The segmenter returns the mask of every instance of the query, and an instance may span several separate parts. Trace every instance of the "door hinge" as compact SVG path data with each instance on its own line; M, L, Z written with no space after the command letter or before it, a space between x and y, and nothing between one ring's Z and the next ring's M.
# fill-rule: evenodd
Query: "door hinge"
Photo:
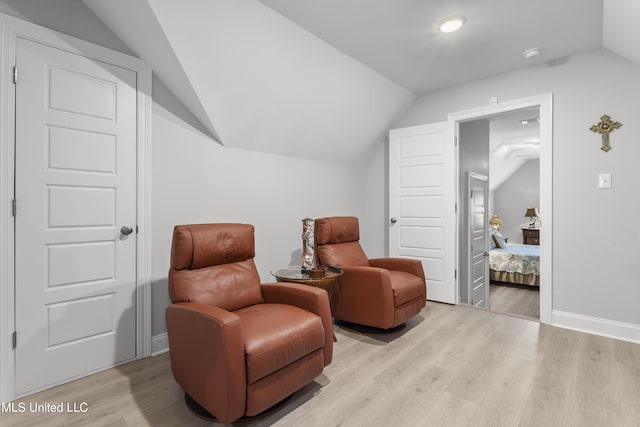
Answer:
M16 199L12 199L12 208L11 206L12 216L14 217L16 216L17 208Z
M14 66L13 69L13 80L14 84L17 84L18 80L18 70L17 66Z
M14 331L12 334L12 348L15 349L17 348L17 331Z
M137 224L135 230L136 232L137 235L139 231L138 225Z
M457 146L458 144L458 138L457 134L454 138L454 146Z
M457 213L457 201L454 205L454 213Z
M454 270L454 279L457 279L457 270L458 269Z

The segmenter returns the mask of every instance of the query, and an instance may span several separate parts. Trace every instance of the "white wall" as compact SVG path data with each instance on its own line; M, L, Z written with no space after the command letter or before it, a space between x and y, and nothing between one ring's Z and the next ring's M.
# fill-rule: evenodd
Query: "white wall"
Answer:
M459 265L459 282L460 302L469 303L470 298L468 281L469 273L468 265L469 259L467 249L469 235L468 231L469 225L468 217L469 211L469 200L466 196L468 192L468 173L473 172L489 177L490 139L490 122L484 119L461 123L459 127L459 159L458 178L460 195L459 199L460 221L458 225Z
M530 222L529 218L524 217L527 207L533 207L540 208L540 160L534 159L526 162L514 173L498 187L495 190L493 194L494 200L494 211L490 211L490 215L498 214L503 221L500 231L504 236L509 238L509 243L523 244L522 227L528 227ZM536 221L536 225L540 225L540 221Z
M273 281L270 271L278 267L300 262L302 219L336 215L361 215L363 202L362 180L359 168L342 164L312 161L221 146L191 127L183 118L187 113L182 105L159 80L154 80L153 128L152 195L153 251L152 255L153 307L153 336L165 331L163 312L168 301L166 278L169 266L171 238L174 225L207 222L240 222L254 224L256 237L256 264L263 282Z
M369 151L354 168L356 175L356 183L360 188L362 199L360 209L359 221L361 230L360 237L360 242L368 257L373 258L382 257L388 254L387 234L389 225L388 220L388 186L387 173L388 165L385 154L388 144L381 140L375 143Z
M170 247L173 225L200 222L242 222L254 224L256 231L256 264L263 281L272 281L270 270L299 261L301 244L301 218L337 215L352 215L363 216L364 190L362 175L369 163L362 158L362 166L300 159L221 146L210 138L199 122L154 75L153 88L152 149L152 335L156 336L165 332L164 309L168 301L166 278L169 266ZM116 50L131 52L80 0L0 0L0 11ZM378 242L372 238L373 247Z
M404 118L396 124L400 127L445 120L448 114L488 104L489 98L497 96L500 101L517 99L552 92L554 97L553 186L553 310L640 326L640 291L638 274L640 267L637 246L640 236L635 213L640 207L640 192L637 188L640 172L637 162L640 157L640 102L640 66L605 50L597 50L573 56L560 61L498 76L426 95L419 98ZM601 137L588 130L605 113L624 125L611 135L612 149L608 154L600 150ZM596 189L596 175L602 172L612 173L613 190Z

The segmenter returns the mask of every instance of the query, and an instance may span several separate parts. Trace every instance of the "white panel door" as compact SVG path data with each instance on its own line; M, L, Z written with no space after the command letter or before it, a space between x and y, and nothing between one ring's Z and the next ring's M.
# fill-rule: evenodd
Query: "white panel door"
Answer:
M447 303L456 303L455 262L455 239L454 148L447 122L391 130L389 148L389 256L414 258L422 261L427 283L427 299Z
M16 318L17 343L16 354L16 394L22 395L135 358L136 237L121 231L123 225L135 230L136 212L136 76L134 72L37 43L17 38L16 54L19 80L16 86Z
M476 307L490 308L490 299L488 251L487 243L488 233L488 205L487 201L488 193L488 177L474 173L468 172L468 231L468 243L467 247L469 264L467 268L469 289L468 293L471 297L470 303Z

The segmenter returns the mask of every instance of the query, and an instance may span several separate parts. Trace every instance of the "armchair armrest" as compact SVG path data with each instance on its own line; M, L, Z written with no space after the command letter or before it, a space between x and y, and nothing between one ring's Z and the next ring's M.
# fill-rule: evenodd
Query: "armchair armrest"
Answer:
M419 277L425 282L425 276L423 267L421 261L415 259L403 258L377 258L375 259L370 259L369 262L372 267L377 267L391 270L402 271L413 274Z
M243 333L239 317L232 313L220 308L198 303L182 302L173 304L166 309L166 319L169 342L172 371L177 383L197 402L224 423L229 423L244 415L246 392L246 377Z
M389 274L386 269L367 266L343 266L343 274L339 279L339 285L333 295L337 294L335 310L336 317L345 319L355 323L369 324L372 317L377 319L378 327L387 328L393 323L394 315L394 298ZM349 313L345 316L341 313Z
M320 317L324 328L325 338L325 342L323 350L324 364L326 366L330 364L332 360L333 346L333 338L332 319L327 292L322 289L300 284L277 282L279 283L262 284L261 287L263 299L265 303L277 303L295 306L304 309L317 315Z

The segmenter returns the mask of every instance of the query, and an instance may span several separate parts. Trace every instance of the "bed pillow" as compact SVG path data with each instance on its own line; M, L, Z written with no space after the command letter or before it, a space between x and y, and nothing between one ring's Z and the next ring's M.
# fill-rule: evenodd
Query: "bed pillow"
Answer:
M507 244L506 240L502 234L500 232L496 231L493 235L493 239L497 248L505 248Z
M496 248L496 244L494 239L493 236L494 235L494 231L492 231L490 232L489 245L489 250L494 249Z

